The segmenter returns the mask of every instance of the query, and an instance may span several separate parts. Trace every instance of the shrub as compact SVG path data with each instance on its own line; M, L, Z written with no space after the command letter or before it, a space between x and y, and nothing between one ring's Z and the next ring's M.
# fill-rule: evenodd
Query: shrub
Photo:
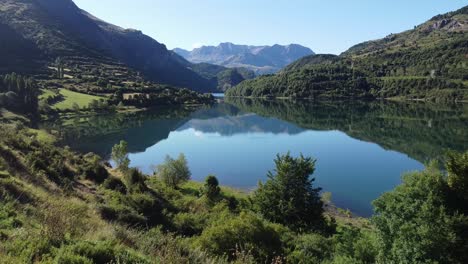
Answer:
M320 263L322 260L330 258L333 251L333 244L331 240L319 234L306 234L300 236L294 240L294 249L292 253L288 256L288 262L293 263Z
M67 237L74 237L83 234L86 230L87 226L85 220L87 213L87 208L77 203L71 202L64 203L60 201L52 201L43 209L42 230L44 236L54 243L59 243Z
M213 224L204 230L198 241L198 245L203 249L216 256L225 256L232 260L235 256L235 253L240 249L251 253L258 261L265 262L271 261L274 257L282 254L281 243L279 236L274 229L267 223L250 213L243 212L238 216L234 216L228 215Z
M203 193L208 199L213 200L219 197L220 193L220 190L219 183L216 177L212 175L209 175L205 180L204 188L203 189Z
M338 232L333 238L335 245L335 255L344 256L356 259L361 261L361 263L375 263L378 252L377 246L378 242L375 232L369 231L365 231L361 229L355 227L341 226L338 231Z
M83 174L86 179L94 181L98 183L102 183L103 182L109 177L109 173L108 172L100 163L100 158L96 155L91 153L86 155L85 154L84 160L85 158L85 164L81 165L81 169L83 170Z
M127 187L127 191L130 192L143 192L147 190L148 189L145 183L146 177L146 176L142 174L139 170L135 168L130 168L124 175L124 179L123 179Z
M163 164L157 166L156 170L154 174L161 178L165 183L168 187L177 188L178 185L190 179L191 174L187 164L187 161L184 154L180 154L177 160L174 159L167 155L165 161Z
M201 234L206 224L207 219L207 215L200 213L196 214L190 213L179 213L174 216L173 222L175 227L179 233L185 236L192 236Z
M124 183L119 179L115 177L108 177L102 184L102 186L106 189L117 191L123 194L127 193L127 189Z
M80 241L73 244L64 246L60 248L56 254L55 261L57 263L150 263L147 259L132 251L124 247L118 246L113 243L108 241L104 242L94 242ZM73 262L66 262L71 261Z

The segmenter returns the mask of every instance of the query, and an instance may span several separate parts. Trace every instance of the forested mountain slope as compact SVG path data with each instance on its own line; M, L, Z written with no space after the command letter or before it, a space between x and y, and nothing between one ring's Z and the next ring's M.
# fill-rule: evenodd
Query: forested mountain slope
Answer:
M435 100L462 101L468 99L467 83L468 75L468 6L457 11L437 16L413 29L397 34L392 34L383 39L359 44L351 48L339 56L327 55L315 55L304 58L290 65L283 71L278 74L244 82L227 94L231 96L244 96L263 97L267 96L280 97L314 98L325 97L358 97L381 98L395 97L416 98L430 98Z

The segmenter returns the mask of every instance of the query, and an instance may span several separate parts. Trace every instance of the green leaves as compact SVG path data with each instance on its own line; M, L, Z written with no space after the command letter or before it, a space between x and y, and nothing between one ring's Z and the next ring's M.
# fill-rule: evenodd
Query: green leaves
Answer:
M154 173L156 175L162 179L167 185L173 188L177 188L177 186L181 183L189 180L191 176L191 173L188 167L187 161L184 154L180 154L178 159L174 159L167 155L164 164L158 165Z
M282 156L278 155L275 161L276 167L276 174L269 172L268 177L270 178L264 184L260 184L253 198L256 209L269 220L274 222L283 224L294 229L319 229L323 227L323 204L319 196L320 188L313 188L313 183L314 179L308 179L315 169L315 161L310 158L306 158L302 155L298 158L293 158L289 153Z
M403 183L394 190L383 195L374 202L376 213L372 220L378 231L380 239L380 258L385 261L400 263L420 263L424 262L453 263L463 263L462 259L467 257L454 251L461 245L466 245L466 239L459 230L460 226L466 226L466 216L462 216L455 210L450 198L450 191L446 176L432 162L424 171L407 174L403 178Z
M127 142L122 140L120 143L115 145L112 149L112 158L116 164L119 170L123 171L121 172L126 172L128 169L130 162L130 161L128 157L128 144Z

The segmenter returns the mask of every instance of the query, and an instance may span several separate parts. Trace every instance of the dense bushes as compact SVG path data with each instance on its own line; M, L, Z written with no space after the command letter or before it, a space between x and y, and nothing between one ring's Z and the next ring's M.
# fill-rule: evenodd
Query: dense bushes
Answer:
M394 190L383 195L374 202L376 213L372 220L378 230L379 238L381 242L379 256L380 260L402 263L421 263L429 260L440 263L466 263L468 259L467 249L468 245L468 239L466 235L468 228L468 216L463 213L464 204L451 198L456 190L452 189L447 181L447 177L438 169L436 164L431 164L424 171L407 174L403 179L403 183ZM466 178L467 174L458 176Z
M222 256L226 256L231 259L235 257L236 251L244 250L251 253L258 260L262 262L271 262L274 257L282 254L281 240L279 236L271 225L255 216L249 213L242 213L238 216L234 216L228 215L217 221L209 227L204 230L197 242L202 248L215 255Z

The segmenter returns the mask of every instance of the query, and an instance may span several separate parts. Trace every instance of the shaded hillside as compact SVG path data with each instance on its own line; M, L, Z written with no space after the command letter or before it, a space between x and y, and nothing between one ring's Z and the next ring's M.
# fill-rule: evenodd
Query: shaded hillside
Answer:
M217 85L192 70L183 63L184 59L180 57L172 51L168 51L164 45L137 30L121 28L103 21L80 9L70 0L5 0L0 2L0 33L2 33L2 46L0 46L0 54L7 54L0 63L0 70L7 72L15 71L24 72L29 72L34 69L36 73L44 73L48 66L53 66L56 59L61 56L66 67L73 69L75 74L90 75L93 69L112 70L117 69L118 74L135 76L132 79L137 79L139 71L147 78L155 82L190 88L199 91L215 91Z
M224 92L245 80L253 79L255 76L254 72L245 68L228 68L221 66L212 64L204 63L200 63L196 64L192 64L188 65L189 68L211 82L211 85L216 87L216 91Z
M217 46L205 46L189 51L177 48L173 51L194 63L210 63L230 67L243 67L252 70L257 74L265 74L277 72L285 66L298 59L308 55L314 54L314 52L308 48L295 44L288 45L258 46L238 45L231 43L222 43Z
M243 82L227 94L231 96L315 98L320 97L361 97L379 98L398 97L436 100L443 101L468 101L468 62L467 58L468 50L468 6L457 11L437 16L413 29L397 34L392 34L381 40L367 42L356 45L337 57L330 55L315 55L304 58L288 66L284 71L276 75Z

